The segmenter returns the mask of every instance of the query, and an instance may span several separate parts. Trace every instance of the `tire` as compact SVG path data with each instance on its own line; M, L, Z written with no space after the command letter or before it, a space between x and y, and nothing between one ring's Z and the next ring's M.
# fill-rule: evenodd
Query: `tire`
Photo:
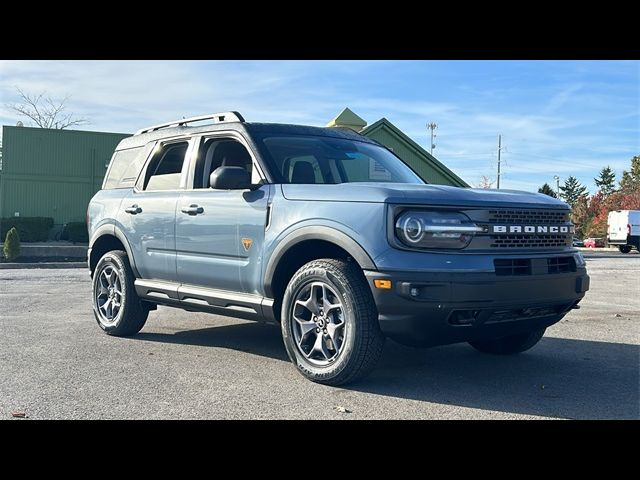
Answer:
M496 339L475 341L469 342L469 344L480 352L499 355L508 355L520 353L528 350L538 343L543 336L546 329L542 328L534 331L521 334L512 335Z
M341 385L361 379L373 369L383 351L384 337L379 327L377 312L372 294L361 270L355 263L334 259L319 259L308 263L299 269L290 280L284 295L281 313L281 323L283 339L289 357L301 374L311 381L327 385Z
M624 254L625 254L629 253L632 249L632 246L630 245L619 245L619 251Z
M92 287L92 300L94 315L99 325L107 334L115 336L131 336L139 332L145 324L149 313L149 307L137 297L134 285L135 278L126 255L125 251L109 251L99 261L94 272Z

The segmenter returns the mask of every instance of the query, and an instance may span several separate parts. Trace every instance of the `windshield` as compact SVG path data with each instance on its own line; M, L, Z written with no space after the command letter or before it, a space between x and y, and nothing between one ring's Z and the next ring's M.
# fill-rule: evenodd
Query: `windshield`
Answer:
M261 139L267 154L266 159L278 183L307 184L329 184L363 182L374 182L424 184L423 180L414 173L410 168L391 152L375 144L323 136L271 136Z

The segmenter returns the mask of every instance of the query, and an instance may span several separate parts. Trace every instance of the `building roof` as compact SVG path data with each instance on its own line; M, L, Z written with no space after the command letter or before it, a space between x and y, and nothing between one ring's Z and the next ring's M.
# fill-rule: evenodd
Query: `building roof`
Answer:
M437 174L437 176L447 181L448 184L463 187L469 187L468 184L442 163L394 125L387 119L383 118L368 126L361 130L360 134L377 140L384 144L386 144L382 139L378 138L382 134L391 135L396 142L421 160L425 167ZM424 172L418 172L423 178L429 175ZM417 165L411 165L415 170ZM407 161L409 160L403 157L403 160ZM401 153L396 150L396 154Z
M367 122L352 111L348 108L344 108L341 112L326 125L326 127L347 127L359 132L367 125Z

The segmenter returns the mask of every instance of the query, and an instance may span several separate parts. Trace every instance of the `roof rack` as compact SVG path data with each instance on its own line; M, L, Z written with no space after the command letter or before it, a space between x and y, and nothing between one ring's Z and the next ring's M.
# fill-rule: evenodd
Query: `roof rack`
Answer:
M233 111L228 112L223 112L199 116L181 119L170 122L147 127L137 131L134 135L137 135L154 131L164 128L179 126L183 126L189 123L213 119L215 123L238 122L244 122L245 120L239 112Z

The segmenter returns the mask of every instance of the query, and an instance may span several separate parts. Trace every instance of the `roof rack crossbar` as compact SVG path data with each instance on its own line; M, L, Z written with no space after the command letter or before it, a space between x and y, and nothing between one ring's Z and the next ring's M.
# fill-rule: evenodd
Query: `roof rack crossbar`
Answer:
M229 111L187 118L177 120L144 128L136 132L135 135L137 135L154 131L164 128L179 126L183 126L189 123L213 119L215 123L238 122L244 122L245 120L239 112L233 111Z

